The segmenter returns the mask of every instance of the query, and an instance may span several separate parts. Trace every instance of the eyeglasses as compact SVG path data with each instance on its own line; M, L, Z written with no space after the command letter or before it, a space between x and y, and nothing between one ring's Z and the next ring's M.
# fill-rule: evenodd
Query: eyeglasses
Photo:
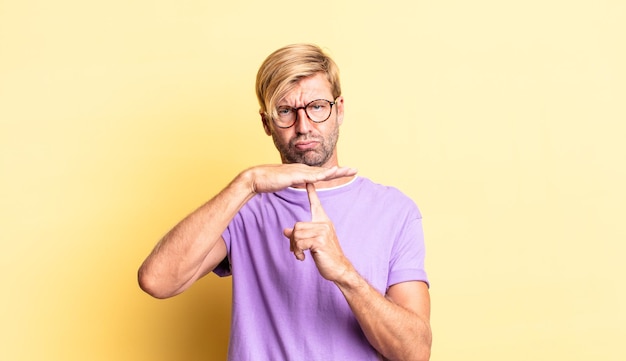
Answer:
M332 107L337 103L324 99L318 99L310 102L302 107L279 106L277 109L277 116L273 119L276 125L280 128L289 128L295 124L300 109L304 109L305 112L308 118L315 123L321 123L329 119L332 112Z

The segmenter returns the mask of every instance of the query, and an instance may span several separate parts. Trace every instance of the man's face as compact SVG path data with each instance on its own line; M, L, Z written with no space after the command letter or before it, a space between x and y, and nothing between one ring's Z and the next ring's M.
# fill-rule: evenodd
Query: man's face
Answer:
M333 107L330 117L322 123L314 123L306 115L304 109L298 110L298 116L296 122L292 127L284 129L280 128L270 119L263 119L264 128L267 134L272 136L274 143L280 154L283 163L301 163L313 166L320 166L329 167L337 165L336 145L339 133L339 127L343 119L343 98L339 97ZM304 106L313 100L324 99L334 102L330 84L323 73L319 73L313 76L302 79L291 92L278 102L277 106L287 106L295 108Z

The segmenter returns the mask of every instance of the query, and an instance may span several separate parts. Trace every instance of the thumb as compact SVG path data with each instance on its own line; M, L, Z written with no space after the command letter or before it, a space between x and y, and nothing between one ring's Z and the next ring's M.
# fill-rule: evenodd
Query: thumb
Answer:
M313 222L318 221L325 221L329 219L325 212L318 197L314 184L308 183L307 182L306 187L310 204L310 208Z

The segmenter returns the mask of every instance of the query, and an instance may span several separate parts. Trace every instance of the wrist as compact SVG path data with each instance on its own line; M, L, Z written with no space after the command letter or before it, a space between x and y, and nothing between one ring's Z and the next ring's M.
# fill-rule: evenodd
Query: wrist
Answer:
M246 192L248 196L253 196L259 193L256 188L254 182L254 168L248 168L240 173L236 177L231 184L241 190Z
M351 266L346 268L344 272L338 278L333 281L340 289L345 290L351 290L360 288L367 285L367 283L363 277L358 273L354 267Z
M228 201L238 205L239 208L237 210L255 196L257 192L255 192L254 188L251 181L252 177L247 169L240 173L229 183L227 187L223 189L220 193L221 197L225 197Z

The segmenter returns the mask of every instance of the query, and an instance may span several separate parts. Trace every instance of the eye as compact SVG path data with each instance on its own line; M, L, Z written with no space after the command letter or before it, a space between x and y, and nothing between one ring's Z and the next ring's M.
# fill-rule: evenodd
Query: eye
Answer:
M315 112L326 112L329 107L329 103L323 100L317 100L319 101L315 101L308 105L307 109L310 111Z
M280 106L282 107L278 107L277 112L279 116L287 116L292 112L292 108L285 106Z

